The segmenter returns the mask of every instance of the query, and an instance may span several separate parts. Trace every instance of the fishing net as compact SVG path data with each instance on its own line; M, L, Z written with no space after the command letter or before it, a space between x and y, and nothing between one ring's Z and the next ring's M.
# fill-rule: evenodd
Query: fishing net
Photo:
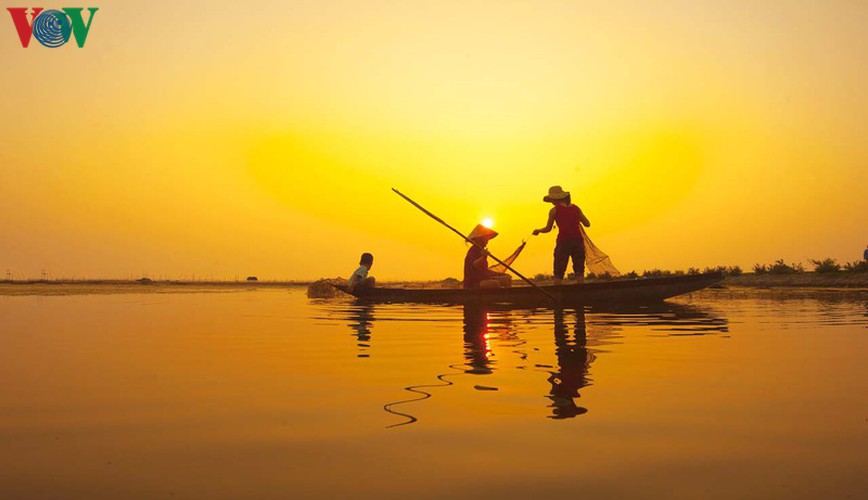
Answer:
M308 286L307 295L310 298L333 298L344 294L334 286L338 284L346 284L346 280L338 278L334 279L321 279Z
M580 226L583 238L585 250L585 266L589 272L599 276L606 275L616 277L621 275L617 268L613 265L608 255L598 248L589 237L583 227ZM502 260L506 265L511 266L525 247L526 242L522 242L520 246L509 256ZM500 264L496 264L489 267L490 271L504 274L507 270L506 266Z
M500 264L496 264L489 267L490 271L498 273L505 273L507 270L506 266L510 266L517 258L524 248L527 243L523 241L519 247L509 256L501 260L507 265Z
M589 272L599 276L607 274L614 277L619 276L621 274L618 270L612 263L608 255L601 250L594 244L585 231L584 227L580 226L583 238L585 251L585 265Z

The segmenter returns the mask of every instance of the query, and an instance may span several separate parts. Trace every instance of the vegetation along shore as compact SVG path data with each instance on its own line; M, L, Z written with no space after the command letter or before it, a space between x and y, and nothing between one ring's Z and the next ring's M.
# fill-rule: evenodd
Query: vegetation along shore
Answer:
M687 275L716 271L723 272L726 276L721 285L731 287L776 288L868 288L868 262L864 261L840 265L830 258L822 261L812 261L814 269L809 271L801 264L787 264L780 260L770 264L756 264L751 272L743 272L738 266L670 271L655 269L638 272L632 271L618 277L588 275L587 282ZM0 280L0 295L66 295L112 293L180 293L225 291L243 289L282 288L312 285L310 281L263 280L251 281L226 281L154 280L143 278L136 280L86 280ZM425 287L440 286L446 288L460 287L460 282L452 277L443 280L424 282L394 282L389 285L403 285L411 287ZM532 280L537 283L544 284L551 280L551 275L537 274Z

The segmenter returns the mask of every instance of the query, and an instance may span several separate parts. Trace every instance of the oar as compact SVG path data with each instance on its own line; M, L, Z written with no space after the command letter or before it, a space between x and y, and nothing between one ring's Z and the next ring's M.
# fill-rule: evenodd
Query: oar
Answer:
M534 283L526 277L486 250L483 246L472 240L437 216L426 209L396 189L392 188L394 192L427 215L443 225L461 237L467 242L486 252L494 260L516 275L518 277L543 294L556 304L559 304L558 299Z

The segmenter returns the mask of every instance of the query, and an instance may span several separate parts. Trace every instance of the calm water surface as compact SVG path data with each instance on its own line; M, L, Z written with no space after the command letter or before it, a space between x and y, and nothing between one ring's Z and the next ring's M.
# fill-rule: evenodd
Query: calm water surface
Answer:
M868 312L864 298L804 297L778 300L717 290L654 307L617 310L484 309L440 306L362 305L346 300L311 300L300 290L0 297L0 498L545 498L868 498Z

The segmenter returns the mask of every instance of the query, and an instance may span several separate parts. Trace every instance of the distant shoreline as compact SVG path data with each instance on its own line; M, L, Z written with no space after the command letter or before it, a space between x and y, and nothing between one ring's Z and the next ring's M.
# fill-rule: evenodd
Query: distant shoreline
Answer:
M172 293L213 292L270 288L274 289L304 287L309 286L314 281L197 281L175 280L126 280L96 279L94 280L30 280L0 281L0 296L23 295L65 295L119 293ZM831 288L868 289L868 272L841 272L825 273L803 272L791 274L762 274L746 273L739 276L727 276L719 286L766 289L775 288L791 289L796 288ZM430 286L435 287L443 285L443 281L396 281L383 284L419 287ZM521 285L520 280L514 280L515 285Z
M721 284L731 286L767 288L782 287L818 287L825 288L829 287L836 288L868 288L868 272L831 272L827 273L803 272L790 274L762 274L746 273L739 276L727 276Z
M152 281L130 280L32 280L10 281L0 281L0 296L45 295L77 295L131 293L209 293L271 288L275 289L305 287L309 285L311 281L253 281L249 282L223 281Z
M136 280L114 279L73 279L47 280L38 279L34 280L0 280L0 285L45 285L51 286L64 285L124 285L147 286L235 286L247 287L268 286L284 287L289 286L306 286L314 282L309 280L267 281L242 281L228 280L224 281L218 280L197 281L183 280L146 280L140 279Z

